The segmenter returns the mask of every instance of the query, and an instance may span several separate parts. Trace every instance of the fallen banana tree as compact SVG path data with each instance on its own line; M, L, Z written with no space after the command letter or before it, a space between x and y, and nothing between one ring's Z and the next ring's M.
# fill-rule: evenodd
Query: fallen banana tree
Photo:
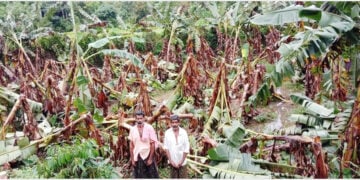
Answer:
M244 153L255 153L257 149L260 142L263 143L267 141L274 141L273 145L271 150L264 151L264 147L259 146L260 157L264 157L270 160L270 162L277 162L278 160L275 154L275 149L276 149L288 152L294 156L295 163L297 168L295 173L306 177L323 178L328 178L328 166L322 148L321 142L319 137L312 139L308 137L298 136L267 136L261 135L263 136L251 138L251 140L244 144L240 147L240 151ZM309 157L306 157L306 149L309 148L312 153L315 159L315 163L314 165ZM280 146L283 144L276 145L276 142L280 142L284 141L290 145L286 148L283 147L281 148L275 146ZM291 164L291 158L290 160L290 166Z
M6 133L7 127L11 124L14 119L15 114L17 110L21 107L26 115L27 116L27 120L25 120L24 133L32 140L41 138L37 125L37 123L34 117L31 109L29 104L24 95L20 95L18 99L15 103L10 113L4 123L1 129L1 131L0 140L4 140Z

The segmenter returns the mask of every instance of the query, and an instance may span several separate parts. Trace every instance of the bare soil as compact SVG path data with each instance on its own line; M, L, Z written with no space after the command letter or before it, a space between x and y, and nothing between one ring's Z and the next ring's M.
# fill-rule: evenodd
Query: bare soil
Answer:
M298 105L291 103L293 102L289 102L281 101L280 100L275 102L270 102L268 105L259 107L256 109L261 113L276 113L276 118L263 122L258 122L255 120L250 121L249 123L245 125L245 127L257 132L265 133L269 133L270 134L276 130L278 130L282 128L286 128L294 125L295 123L288 120L288 118L292 112L292 110L298 107ZM297 92L301 92L301 88L294 88L294 85L289 81L283 83L285 84L281 87L277 88L277 92L281 95L286 99L290 101L290 94Z

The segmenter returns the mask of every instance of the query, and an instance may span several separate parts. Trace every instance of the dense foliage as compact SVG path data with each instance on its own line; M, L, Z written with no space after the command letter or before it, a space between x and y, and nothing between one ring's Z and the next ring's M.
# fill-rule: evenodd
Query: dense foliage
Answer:
M206 178L268 178L272 177L303 178L329 178L359 177L360 155L360 53L360 2L189 2L130 2L25 2L0 2L0 159L1 171L8 171L22 166L25 172L41 178L114 178L114 167L120 167L120 177L130 177L131 168L127 162L129 149L126 137L133 120L133 111L140 109L144 111L150 124L154 125L161 141L168 125L167 118L172 113L176 113L184 120L183 125L189 134L191 146L191 152L188 158L191 171ZM157 151L157 163L161 168L167 165L163 151L160 147ZM27 168L36 163L36 168Z

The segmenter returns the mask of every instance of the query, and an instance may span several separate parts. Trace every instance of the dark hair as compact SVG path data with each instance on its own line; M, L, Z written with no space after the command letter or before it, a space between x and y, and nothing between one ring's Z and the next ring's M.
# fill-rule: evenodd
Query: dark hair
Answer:
M135 116L141 116L139 115L144 116L145 115L143 111L139 110L135 112Z
M180 120L178 115L173 114L173 115L170 116L170 120L175 121L175 120L179 121Z

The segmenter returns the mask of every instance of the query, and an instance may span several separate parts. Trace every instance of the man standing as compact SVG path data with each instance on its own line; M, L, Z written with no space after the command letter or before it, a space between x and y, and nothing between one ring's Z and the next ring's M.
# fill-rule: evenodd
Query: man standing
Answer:
M186 158L188 153L189 153L189 142L187 133L183 128L179 127L180 123L180 121L179 116L175 115L171 115L170 117L171 123L171 128L170 128L165 132L164 143L164 149L165 149L168 160L171 166L171 178L188 178L186 162Z
M144 112L140 111L135 112L136 124L130 130L129 136L130 142L130 153L132 166L134 167L134 178L159 178L154 155L156 147L158 142L154 128L149 124L145 122Z

